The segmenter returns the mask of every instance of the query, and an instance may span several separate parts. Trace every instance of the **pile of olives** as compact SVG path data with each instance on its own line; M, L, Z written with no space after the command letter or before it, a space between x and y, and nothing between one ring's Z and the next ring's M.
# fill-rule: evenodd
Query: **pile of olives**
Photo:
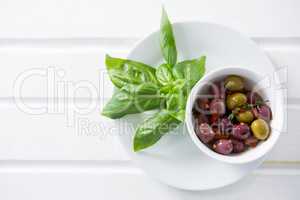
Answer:
M206 95L200 94L195 103L193 108L194 126L195 132L199 139L210 148L216 152L225 155L243 152L250 148L254 148L259 142L267 139L271 132L269 124L272 118L272 113L270 108L258 93L252 91L248 88L246 88L245 79L242 77L235 75L229 75L224 80L210 84L209 92Z

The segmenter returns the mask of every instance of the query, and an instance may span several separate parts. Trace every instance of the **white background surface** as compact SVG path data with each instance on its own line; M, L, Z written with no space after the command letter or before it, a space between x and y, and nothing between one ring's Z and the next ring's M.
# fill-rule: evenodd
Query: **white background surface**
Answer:
M156 182L135 167L120 145L110 121L98 115L104 101L96 96L109 97L111 85L106 76L102 76L101 69L104 69L103 61L105 53L117 56L125 56L136 41L151 31L159 27L161 1L143 1L139 0L119 1L82 0L74 1L63 0L41 1L29 0L25 1L4 0L0 1L0 112L1 125L0 140L0 199L116 199L223 199L227 197L231 199L295 199L299 196L300 176L299 124L300 104L299 79L300 37L299 14L300 2L295 0L249 0L239 1L235 0L219 1L215 0L187 1L163 1L172 21L197 20L222 24L235 28L252 38L263 48L278 68L287 67L288 115L287 129L263 166L237 184L216 191L200 192L192 192L177 190ZM65 74L63 81L76 84L81 80L90 81L97 89L99 95L92 97L82 90L76 93L76 105L85 105L91 101L97 104L92 112L76 116L75 120L83 119L93 125L100 122L105 125L97 128L93 135L81 134L76 128L76 123L69 127L66 113L51 113L51 106L58 105L69 111L74 111L74 105L61 102L72 99L70 95L58 94L59 102L54 104L47 100L47 83L45 77L35 77L24 83L23 96L27 105L49 108L47 112L37 115L29 115L18 108L15 103L14 82L21 73L32 68L49 69L48 66L63 70ZM102 80L106 80L104 85Z

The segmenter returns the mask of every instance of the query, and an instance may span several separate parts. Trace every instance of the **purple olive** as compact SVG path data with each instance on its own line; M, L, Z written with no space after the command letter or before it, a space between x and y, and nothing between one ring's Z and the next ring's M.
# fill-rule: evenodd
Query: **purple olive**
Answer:
M233 152L236 153L240 153L244 151L245 150L245 146L243 142L236 140L232 140L233 148Z
M201 114L197 114L195 117L196 125L201 125L203 123L208 123L208 117L206 115L199 113Z
M267 122L271 120L272 116L272 113L270 107L266 105L261 105L263 106L258 106L258 107L253 109L254 116L257 118L263 119L263 120L267 121Z
M198 128L196 132L196 133L200 140L204 143L208 143L214 139L215 133L210 126L206 123L202 123Z
M226 133L230 134L231 133L233 128L233 124L231 122L228 118L223 118L221 121L220 126L221 124L221 131L224 133Z
M212 115L211 113L210 119L211 120L209 120L211 124L213 124L217 123L219 119L219 115L217 113L213 113Z
M231 134L233 126L233 125L229 119L225 117L224 118L218 119L219 120L211 124L211 126L216 133L222 133L222 135L227 134L229 137L229 134Z
M197 102L195 106L194 107L195 110L200 113L207 114L209 113L210 103L208 99L209 98L202 97L198 99L197 98Z
M256 147L257 143L258 143L258 139L257 139L253 136L251 136L245 140L245 144L248 146L252 147L252 148Z
M221 82L217 83L213 83L211 86L211 91L215 99L225 99L225 91L224 82Z
M217 114L221 116L221 115L225 114L226 110L226 109L225 105L224 100L219 99L215 99L211 101L210 106L210 110L211 114Z
M262 101L262 98L258 93L254 92L248 92L247 95L247 102L250 104L255 104L260 101Z
M239 123L241 124L234 125L232 132L233 137L239 140L243 140L247 139L250 135L250 130L249 126L243 123Z
M230 154L233 150L233 145L231 140L223 139L221 139L217 141L213 146L213 148L216 152L221 154L226 155Z

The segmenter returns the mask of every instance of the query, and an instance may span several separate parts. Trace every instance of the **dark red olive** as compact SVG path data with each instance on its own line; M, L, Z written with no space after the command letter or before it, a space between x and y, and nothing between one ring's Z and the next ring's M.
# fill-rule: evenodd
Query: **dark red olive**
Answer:
M270 107L266 105L260 105L262 106L258 106L258 107L253 109L254 116L257 118L258 118L262 119L266 121L270 121L272 118L272 113Z
M226 109L225 105L224 100L218 99L213 99L210 104L210 110L211 114L217 114L221 116L224 114L225 114L226 110Z
M210 116L210 120L209 120L211 124L217 123L217 122L219 119L219 115L215 113Z
M229 139L230 135L226 133L219 132L215 132L216 134L214 138L215 139L217 140L222 139Z
M215 99L225 99L226 90L224 86L224 82L219 82L217 83L213 83L211 86L211 91Z
M195 121L197 125L201 125L203 123L208 123L208 121L209 121L207 116L201 113L197 114L195 116Z
M226 117L225 117L221 120L220 125L221 123L221 131L224 133L228 133L229 135L232 131L233 127L233 125L230 120Z
M216 133L225 134L229 134L227 135L231 134L233 127L233 125L230 120L226 117L218 119L218 121L215 121L215 122L211 124L211 126Z
M213 146L213 148L216 152L221 154L226 155L230 154L233 150L233 145L231 140L223 139L221 139L217 141Z
M233 152L236 153L240 153L244 151L245 150L245 146L243 142L236 140L232 140L233 148Z
M255 104L260 101L261 103L262 99L262 98L258 93L254 92L248 92L247 95L247 102L250 104Z
M253 136L251 136L245 140L245 144L248 146L252 147L252 148L256 147L257 143L258 143L258 139L257 139Z
M247 139L250 135L250 130L249 126L243 123L239 123L241 124L234 125L232 132L233 137L239 140L243 140Z
M200 97L202 98L197 99L197 103L194 108L197 112L205 114L209 114L210 104L209 99L205 97Z
M208 143L214 139L215 133L210 126L206 123L202 123L198 128L196 132L196 133L200 140L204 143Z

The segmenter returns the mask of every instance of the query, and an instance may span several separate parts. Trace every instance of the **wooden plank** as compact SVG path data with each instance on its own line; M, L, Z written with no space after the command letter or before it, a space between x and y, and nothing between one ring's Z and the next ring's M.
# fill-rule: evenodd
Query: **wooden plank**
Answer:
M100 115L100 107L85 107L87 110L78 110L78 106L66 106L62 112L58 112L59 107L53 107L44 113L34 113L35 110L22 110L14 105L2 103L0 106L0 120L3 121L0 137L0 160L127 160L129 159L119 142L118 135L122 133L124 127L120 124L119 126L112 120L106 118ZM288 128L287 132L283 132L278 143L267 160L284 161L300 161L299 149L300 131L297 118L300 114L300 108L298 105L289 108L288 113ZM38 102L32 102L28 105L35 108L47 108L46 104L42 104ZM87 104L81 103L79 107L83 108Z
M112 121L100 116L99 112L99 108L85 114L74 113L72 108L69 112L59 113L48 110L46 114L39 114L29 113L25 110L21 110L13 105L1 103L0 108L1 112L0 116L0 120L6 123L2 123L2 130L0 136L0 159L3 160L127 160L128 158L121 145L117 136L120 130L112 124ZM31 106L37 108L42 108L46 104L32 103ZM71 108L64 108L67 110Z
M231 199L243 199L247 200L258 199L275 198L279 200L294 199L298 198L300 184L299 180L300 176L299 167L294 166L290 167L272 167L264 166L234 185L215 190L198 192L191 192L182 190L178 190L155 181L144 174L141 170L124 165L94 165L88 166L74 165L74 162L68 169L63 166L54 167L48 164L44 166L38 165L38 167L30 165L26 166L17 164L15 167L10 165L0 168L0 189L2 198L8 200L21 199L29 199L34 200L42 199L46 200L55 199L71 199L75 200L84 199L131 199L133 200L142 198L146 200L155 198L167 200L188 199L186 200L203 199L212 199L216 200Z
M110 97L112 84L107 79L104 62L105 54L108 53L117 57L125 57L137 40L133 38L128 38L123 40L120 39L113 42L113 39L93 39L89 40L79 39L63 40L65 39L41 40L0 40L0 62L1 66L6 66L1 69L5 74L5 78L0 80L0 97L11 97L18 96L18 90L14 90L22 83L22 97L29 98L44 98L51 97L51 93L47 92L47 87L49 84L53 87L57 86L57 81L64 85L71 83L74 87L83 82L88 84L97 91L97 97ZM299 81L300 73L297 69L298 65L298 58L300 55L300 42L299 38L288 39L282 39L254 38L255 41L264 49L278 69L282 69L282 73L287 73L286 77L287 84L283 85L289 88L288 93L290 99L295 99L300 98L297 88ZM76 91L76 97L81 98L89 98L90 93L84 90ZM64 93L59 93L56 98L73 98L73 93L68 95ZM105 84L105 92L103 87ZM55 80L52 79L55 75ZM48 88L49 90L54 88Z
M251 36L270 37L285 37L300 36L300 28L298 25L298 15L299 1L291 0L286 0L283 4L281 0L247 0L241 1L237 0L217 1L219 0L185 2L180 0L169 0L163 1L158 0L146 1L146 2L138 0L124 1L112 0L108 1L102 0L77 1L67 0L55 0L43 2L33 1L20 2L16 0L9 0L2 3L0 9L1 38L74 38L79 37L83 38L98 37L141 37L153 30L158 29L162 2L164 4L169 13L170 17L173 22L187 20L195 20L223 24L241 31Z

